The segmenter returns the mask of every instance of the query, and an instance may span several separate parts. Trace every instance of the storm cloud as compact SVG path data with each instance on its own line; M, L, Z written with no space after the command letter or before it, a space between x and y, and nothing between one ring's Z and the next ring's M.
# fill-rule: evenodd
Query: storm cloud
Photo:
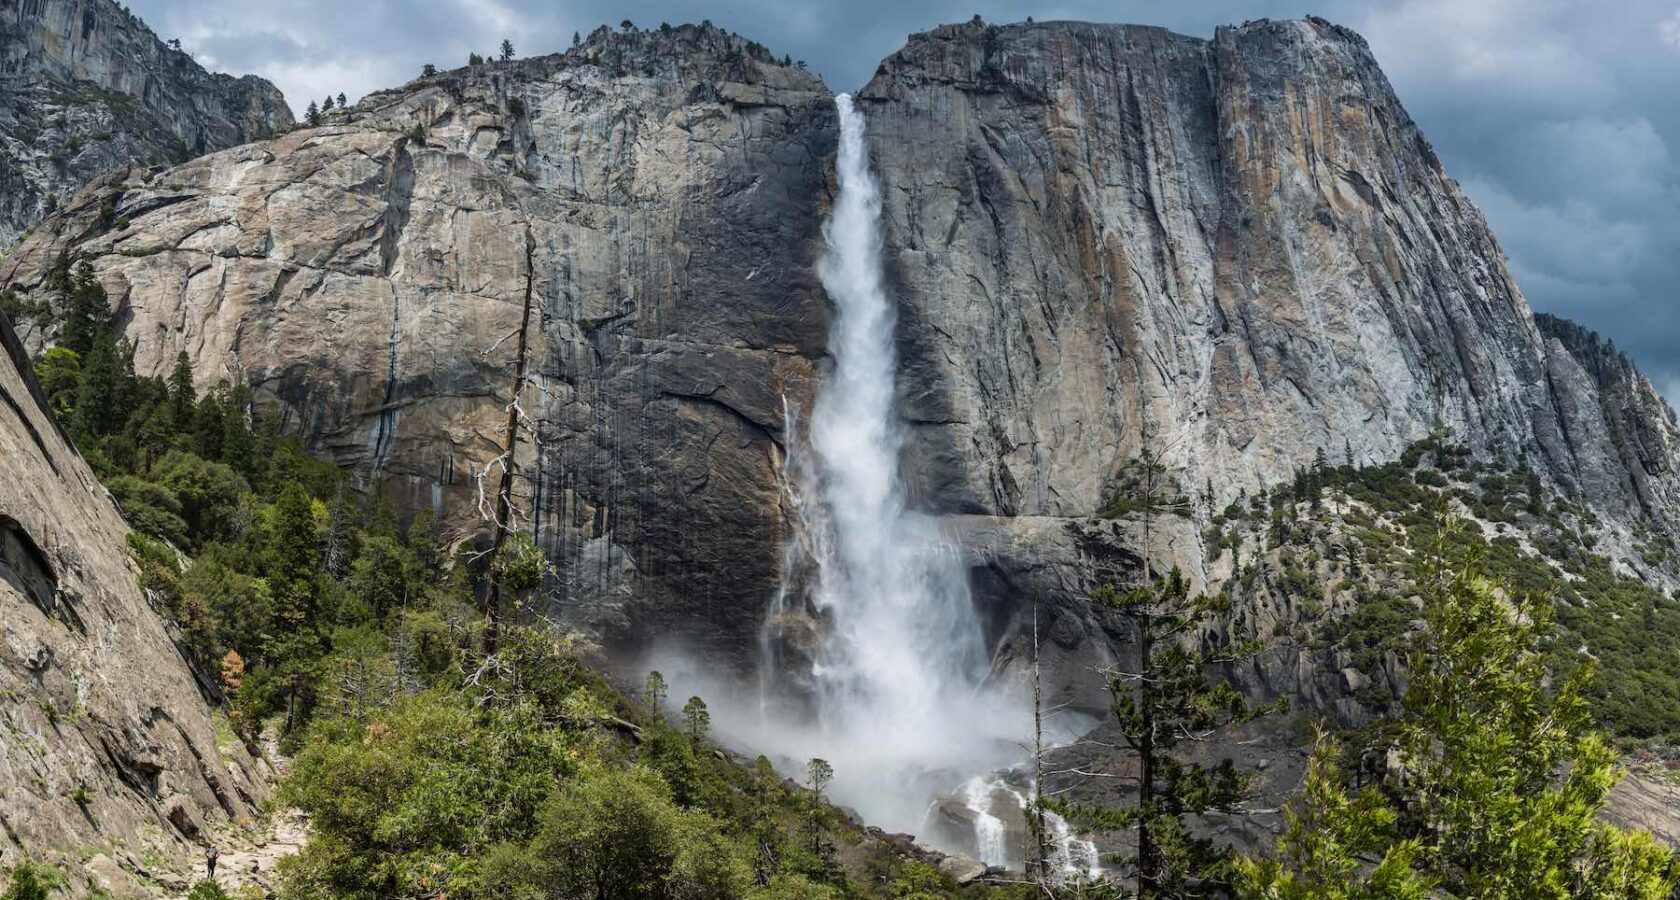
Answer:
M1208 37L1219 24L1316 13L1364 33L1400 96L1452 172L1487 215L1532 306L1586 323L1629 352L1671 401L1680 400L1680 171L1674 152L1680 129L1680 0L1602 2L1549 0L1405 0L1381 3L1330 0L1311 10L1272 0L1006 2L751 0L579 0L565 4L532 0L375 0L357 3L301 0L136 0L130 4L163 38L176 38L210 69L264 75L279 84L295 108L340 91L352 98L414 78L426 62L448 69L465 63L468 53L491 54L507 37L522 56L556 51L600 24L711 21L806 62L838 91L860 86L909 33L978 15L995 22L1065 19L1153 24Z

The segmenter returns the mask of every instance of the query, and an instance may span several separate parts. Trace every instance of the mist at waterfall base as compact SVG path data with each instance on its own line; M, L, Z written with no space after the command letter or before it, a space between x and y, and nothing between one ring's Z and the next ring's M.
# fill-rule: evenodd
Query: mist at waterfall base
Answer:
M999 835L1003 815L1023 823L1019 787L1032 742L1032 707L1026 686L988 678L989 660L960 545L942 534L935 519L910 508L899 470L906 434L895 407L895 307L883 284L880 192L869 167L862 115L845 93L836 98L841 129L837 171L840 190L824 228L826 247L818 272L834 308L828 347L834 363L817 393L807 434L790 408L787 421L785 484L795 537L785 551L784 582L766 615L757 697L670 652L654 659L678 693L697 692L711 705L714 731L727 744L768 756L784 774L800 778L807 760L820 756L833 766L830 799L889 832L909 833L940 849L976 854L989 864L1019 863ZM1069 868L1093 869L1092 859L1068 857ZM968 809L968 825L951 822L949 812ZM949 836L961 826L972 832L959 842ZM1011 809L992 809L995 797L1005 798Z

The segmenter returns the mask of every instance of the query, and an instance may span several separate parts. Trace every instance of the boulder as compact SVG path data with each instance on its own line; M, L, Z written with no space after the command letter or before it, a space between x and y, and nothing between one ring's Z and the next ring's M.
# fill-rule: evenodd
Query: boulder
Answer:
M989 868L986 864L967 856L959 855L945 857L938 865L939 871L953 879L959 885L967 885L979 879L987 874Z

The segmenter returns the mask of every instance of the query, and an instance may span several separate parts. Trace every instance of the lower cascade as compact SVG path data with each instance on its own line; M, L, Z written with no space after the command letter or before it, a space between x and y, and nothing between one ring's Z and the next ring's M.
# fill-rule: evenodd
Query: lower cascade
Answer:
M959 796L972 819L975 836L975 858L989 865L1006 866L1018 864L1027 858L1030 837L1026 827L1028 797L1017 784L1016 772L1007 772L991 776L975 776L963 784ZM1075 835L1066 820L1053 812L1045 811L1047 869L1053 878L1072 879L1101 874L1100 855L1094 844Z
M784 585L772 603L762 648L763 727L752 741L795 767L811 757L823 757L833 765L832 798L885 830L915 834L940 849L971 854L990 865L1020 864L1024 858L1006 837L1024 826L1023 799L1015 791L1011 809L993 808L989 781L972 773L1005 771L1030 745L1030 707L1024 697L988 680L988 656L960 545L942 533L936 520L911 508L899 467L906 434L895 408L895 307L883 284L880 194L869 165L863 117L849 94L837 96L840 131L837 198L823 230L827 246L818 271L834 308L829 347L835 365L815 399L807 441L790 411L787 491L797 531L784 563Z

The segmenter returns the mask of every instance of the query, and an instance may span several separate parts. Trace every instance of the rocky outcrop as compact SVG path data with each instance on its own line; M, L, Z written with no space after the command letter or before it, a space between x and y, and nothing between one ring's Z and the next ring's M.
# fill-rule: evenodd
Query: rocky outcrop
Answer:
M922 432L916 478L935 507L996 515L1088 516L1101 506L1118 470L1152 429L1187 495L1210 483L1221 505L1244 487L1285 481L1322 448L1333 460L1386 461L1439 425L1487 453L1531 456L1546 475L1612 510L1642 494L1616 454L1576 434L1557 406L1574 398L1596 407L1600 382L1561 383L1549 374L1555 354L1508 274L1493 236L1410 121L1359 36L1319 20L1227 26L1208 42L1154 28L1057 23L1004 27L956 25L913 37L863 91L891 226L890 260L911 322L903 331L905 407ZM1642 407L1633 411L1656 454L1672 457L1673 417ZM1673 494L1674 480L1655 462L1639 468Z
M1125 642L1083 602L1094 581L1132 578L1144 555L1183 565L1200 584L1222 578L1202 544L1207 515L1242 491L1287 480L1322 449L1332 460L1388 461L1439 426L1487 457L1527 458L1549 483L1579 495L1630 548L1676 521L1675 423L1645 383L1531 316L1482 217L1447 175L1357 36L1320 20L1245 23L1202 40L1151 28L1065 23L948 26L912 38L859 95L886 204L888 273L900 303L901 409L915 427L905 458L914 497L964 540L992 641L1008 657L1023 629L1022 598L1040 597L1068 684ZM184 348L201 383L241 377L278 402L312 445L411 507L432 505L463 526L478 520L478 482L517 464L521 519L556 562L551 611L611 638L683 639L743 668L778 579L790 512L783 504L784 411L805 409L822 368L828 308L814 273L836 132L830 94L817 78L709 25L597 34L565 54L458 69L372 96L323 124L156 172L131 169L92 186L0 265L0 282L35 298L60 252L86 253L117 308L143 371L158 373ZM1195 509L1143 549L1135 526L1096 517L1148 430ZM516 397L535 428L504 458L506 407ZM513 385L521 345L533 378Z
M0 482L0 807L0 869L27 858L80 865L73 851L102 863L70 878L71 892L82 896L97 881L125 896L156 862L191 854L190 844L206 826L254 815L267 789L268 772L231 736L221 741L206 698L165 625L142 592L126 552L126 526L112 501L47 412L19 341L0 320L0 455L8 476Z
M1147 27L1060 23L946 26L911 38L861 93L889 224L887 262L901 302L902 404L917 433L907 459L924 504L984 523L983 535L1049 517L1070 523L1059 535L1039 524L1037 545L993 559L1014 574L1014 595L1064 596L1092 583L1082 531L1149 436L1201 522L1244 490L1287 481L1322 450L1332 461L1385 462L1438 427L1490 457L1528 459L1550 482L1592 504L1622 535L1680 524L1675 421L1643 380L1537 325L1481 215L1447 174L1357 35L1319 19L1222 27L1210 42ZM1163 559L1211 579L1193 526L1153 550Z
M160 174L137 169L94 186L6 260L4 282L29 287L64 249L89 255L136 347L141 372L162 372L180 349L190 352L201 384L240 377L279 402L313 446L412 508L432 505L459 525L477 524L480 477L494 493L519 347L525 346L531 379L517 394L533 427L516 447L520 517L557 562L552 606L569 620L612 635L681 633L743 661L780 572L783 394L808 402L826 335L827 305L813 271L835 123L830 96L815 75L774 61L762 47L708 25L632 34L598 33L569 53L457 70L371 96L325 125L208 156ZM528 305L532 333L519 339Z
M1554 396L1558 398L1560 422L1570 443L1594 446L1596 466L1578 468L1567 485L1575 493L1594 498L1607 497L1637 500L1637 507L1658 523L1680 521L1680 495L1676 495L1676 466L1680 464L1680 443L1674 411L1626 355L1595 333L1568 320L1539 313L1533 318L1546 343ZM1566 401L1596 397L1597 409L1565 406Z
M122 166L171 164L283 131L293 124L292 115L278 89L264 79L209 73L184 52L167 46L134 15L110 0L0 0L0 247L10 246L18 236L96 175Z

